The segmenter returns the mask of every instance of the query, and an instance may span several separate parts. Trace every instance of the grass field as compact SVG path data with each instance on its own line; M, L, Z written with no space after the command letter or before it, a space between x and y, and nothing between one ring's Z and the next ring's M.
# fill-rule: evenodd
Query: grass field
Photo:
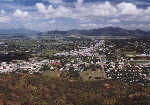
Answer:
M51 71L50 70L43 72L42 75L45 76L52 78L55 78L60 76L60 72L58 71Z
M103 75L102 72L99 70L93 71L90 70L86 71L80 72L80 77L84 80L95 80L95 77L101 77L102 79ZM90 77L92 78L89 78Z

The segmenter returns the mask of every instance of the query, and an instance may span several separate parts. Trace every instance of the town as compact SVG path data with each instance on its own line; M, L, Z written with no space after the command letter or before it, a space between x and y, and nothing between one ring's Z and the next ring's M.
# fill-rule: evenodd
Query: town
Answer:
M150 105L150 20L150 0L0 0L0 105Z
M119 40L115 39L106 39L108 40L97 38L93 39L87 38L83 39L77 38L67 38L53 37L55 38L29 39L23 39L3 40L0 41L0 69L0 73L18 73L25 74L23 73L34 74L43 74L50 75L52 74L56 76L65 78L70 79L77 79L88 80L109 79L116 79L131 84L135 84L135 83L143 85L149 85L150 77L150 40L126 39Z

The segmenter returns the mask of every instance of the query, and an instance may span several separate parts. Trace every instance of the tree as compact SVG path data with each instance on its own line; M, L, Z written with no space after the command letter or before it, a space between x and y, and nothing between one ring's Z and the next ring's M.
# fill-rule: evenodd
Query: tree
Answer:
M69 72L70 77L77 78L79 77L79 72L77 71L75 71L73 67L70 67Z
M47 65L43 65L40 69L40 71L45 71L50 70L50 67Z

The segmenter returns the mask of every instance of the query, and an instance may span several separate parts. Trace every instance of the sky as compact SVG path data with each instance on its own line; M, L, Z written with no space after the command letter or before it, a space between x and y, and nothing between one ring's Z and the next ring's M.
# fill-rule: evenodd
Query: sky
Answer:
M22 28L39 31L58 30L84 29L92 29L112 26L113 27L119 27L129 29L139 29L146 30L150 31L150 0L0 0L0 29L15 29Z

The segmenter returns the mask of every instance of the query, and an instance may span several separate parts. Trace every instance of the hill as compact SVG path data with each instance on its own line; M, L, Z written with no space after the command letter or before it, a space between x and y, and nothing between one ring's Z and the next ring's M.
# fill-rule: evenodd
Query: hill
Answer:
M25 36L24 37L28 36L32 37L30 36L46 36L44 35L49 36L66 36L64 37L73 36L71 35L76 36L86 36L84 37L89 36L95 36L100 37L98 36L103 37L101 36L108 37L124 37L124 36L128 37L145 38L150 37L150 31L146 31L138 29L134 30L129 30L121 28L115 27L105 27L103 28L94 29L84 30L74 30L62 31L58 30L42 32L38 32L27 29L19 28L21 29L0 29L0 36L10 36L8 37L14 36L21 37Z
M32 30L21 28L17 28L19 29L0 29L0 35L18 35L21 34L19 35L24 34L36 34L37 32Z
M0 105L148 105L150 104L149 100L149 96L150 88L148 87L134 86L130 86L126 84L116 80L112 80L90 81L75 81L61 80L63 79L45 77L40 75L32 75L6 74L0 74Z
M150 32L148 31L138 30L140 29L134 30L129 30L121 28L115 27L106 27L97 29L85 30L77 30L61 31L56 30L54 31L49 31L40 33L40 35L48 35L63 36L77 35L94 36L127 36L142 37L146 37L150 35Z

